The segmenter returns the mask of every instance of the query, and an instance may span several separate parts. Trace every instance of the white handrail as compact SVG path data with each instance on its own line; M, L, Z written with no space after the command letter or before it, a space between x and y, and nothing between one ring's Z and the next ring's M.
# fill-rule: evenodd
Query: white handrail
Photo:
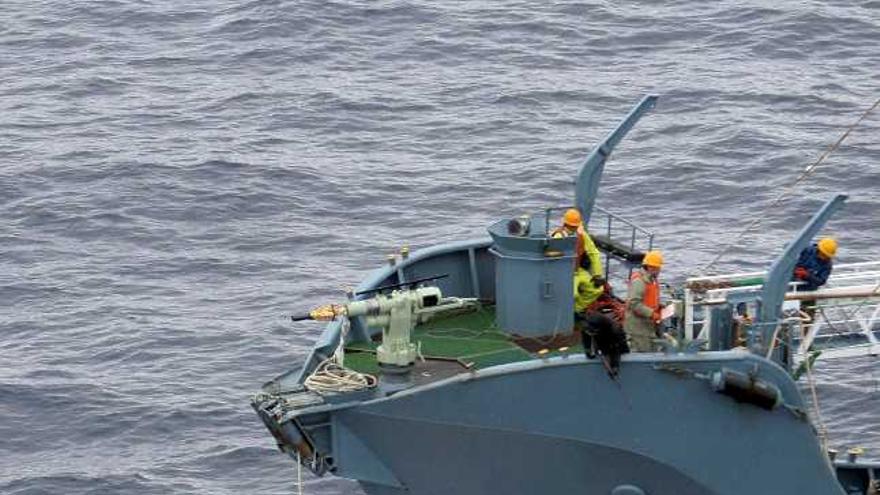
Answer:
M842 313L829 320L814 322L806 328L810 330L801 343L800 354L806 350L820 330L830 325L835 326L845 324L849 330L854 323L860 328L849 333L864 334L872 345L880 345L877 338L873 333L874 323L880 324L880 261L871 261L836 265L825 287L819 290L810 292L799 291L800 282L792 282L785 299L789 301L806 300L835 300L834 304L817 304L817 309ZM684 328L686 337L709 339L711 335L711 329L705 313L700 317L698 309L706 306L725 302L730 295L760 289L761 284L747 285L732 287L724 287L724 282L734 282L766 276L766 272L755 271L723 275L702 276L687 279L684 292ZM866 309L872 310L872 314L866 317L859 314ZM700 335L695 335L696 327L700 327ZM846 305L846 300L856 300ZM847 311L855 311L855 314L847 314ZM796 304L790 301L787 305Z

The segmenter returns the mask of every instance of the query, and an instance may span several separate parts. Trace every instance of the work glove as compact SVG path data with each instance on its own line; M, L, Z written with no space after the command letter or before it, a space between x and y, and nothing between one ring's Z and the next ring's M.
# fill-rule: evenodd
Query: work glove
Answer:
M657 309L653 311L652 316L652 320L655 324L659 324L662 320L661 310Z
M594 275L592 278L592 282L595 287L602 287L606 284L606 279L600 275Z
M807 269L799 266L795 268L794 273L795 278L803 280L807 279L809 277L809 273Z

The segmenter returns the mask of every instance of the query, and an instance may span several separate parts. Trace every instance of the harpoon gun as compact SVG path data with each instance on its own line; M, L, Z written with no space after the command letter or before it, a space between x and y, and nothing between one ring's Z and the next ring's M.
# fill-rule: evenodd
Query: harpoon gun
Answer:
M387 294L380 294L368 299L353 301L343 304L331 304L319 307L307 313L292 316L292 321L310 320L330 321L342 317L352 318L364 316L367 327L382 328L382 343L377 349L377 359L381 365L408 366L414 363L417 353L416 345L411 341L411 334L417 324L426 322L432 317L442 312L476 307L479 303L476 299L451 297L443 298L440 289L436 287L419 287L421 288L395 290Z

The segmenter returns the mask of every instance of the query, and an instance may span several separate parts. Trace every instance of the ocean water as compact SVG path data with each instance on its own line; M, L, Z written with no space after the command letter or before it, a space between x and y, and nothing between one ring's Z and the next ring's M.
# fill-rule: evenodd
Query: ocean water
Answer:
M666 280L673 282L704 267L726 242L734 245L713 272L763 267L819 205L838 191L850 194L848 205L826 228L841 240L841 262L875 260L880 226L880 111L873 113L779 206L772 201L880 97L880 1L849 1L587 2L361 1L231 1L177 2L145 0L59 2L6 0L0 13L0 492L13 494L190 493L294 493L295 470L249 407L249 394L303 358L321 330L320 324L289 324L289 313L337 299L403 243L417 249L437 242L483 236L487 223L528 210L571 203L573 177L586 153L643 94L658 93L661 101L618 148L606 169L598 204L652 229L667 258ZM817 379L822 413L833 447L864 446L873 459L880 459L880 370L877 359L865 358L819 366ZM345 480L306 478L308 493L360 494L356 484ZM739 236L755 216L763 219L758 230Z

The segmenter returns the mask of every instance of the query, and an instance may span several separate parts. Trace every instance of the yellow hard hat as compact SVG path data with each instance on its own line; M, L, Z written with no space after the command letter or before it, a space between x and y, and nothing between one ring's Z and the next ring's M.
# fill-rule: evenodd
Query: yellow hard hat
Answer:
M564 213L563 220L564 225L572 227L578 227L581 225L582 219L580 212L574 208L570 208Z
M836 256L838 245L837 241L832 238L822 238L818 243L817 247L819 252L829 258L832 258Z
M663 257L661 252L656 250L652 250L647 252L644 257L642 263L643 265L657 268L661 268L663 264Z

